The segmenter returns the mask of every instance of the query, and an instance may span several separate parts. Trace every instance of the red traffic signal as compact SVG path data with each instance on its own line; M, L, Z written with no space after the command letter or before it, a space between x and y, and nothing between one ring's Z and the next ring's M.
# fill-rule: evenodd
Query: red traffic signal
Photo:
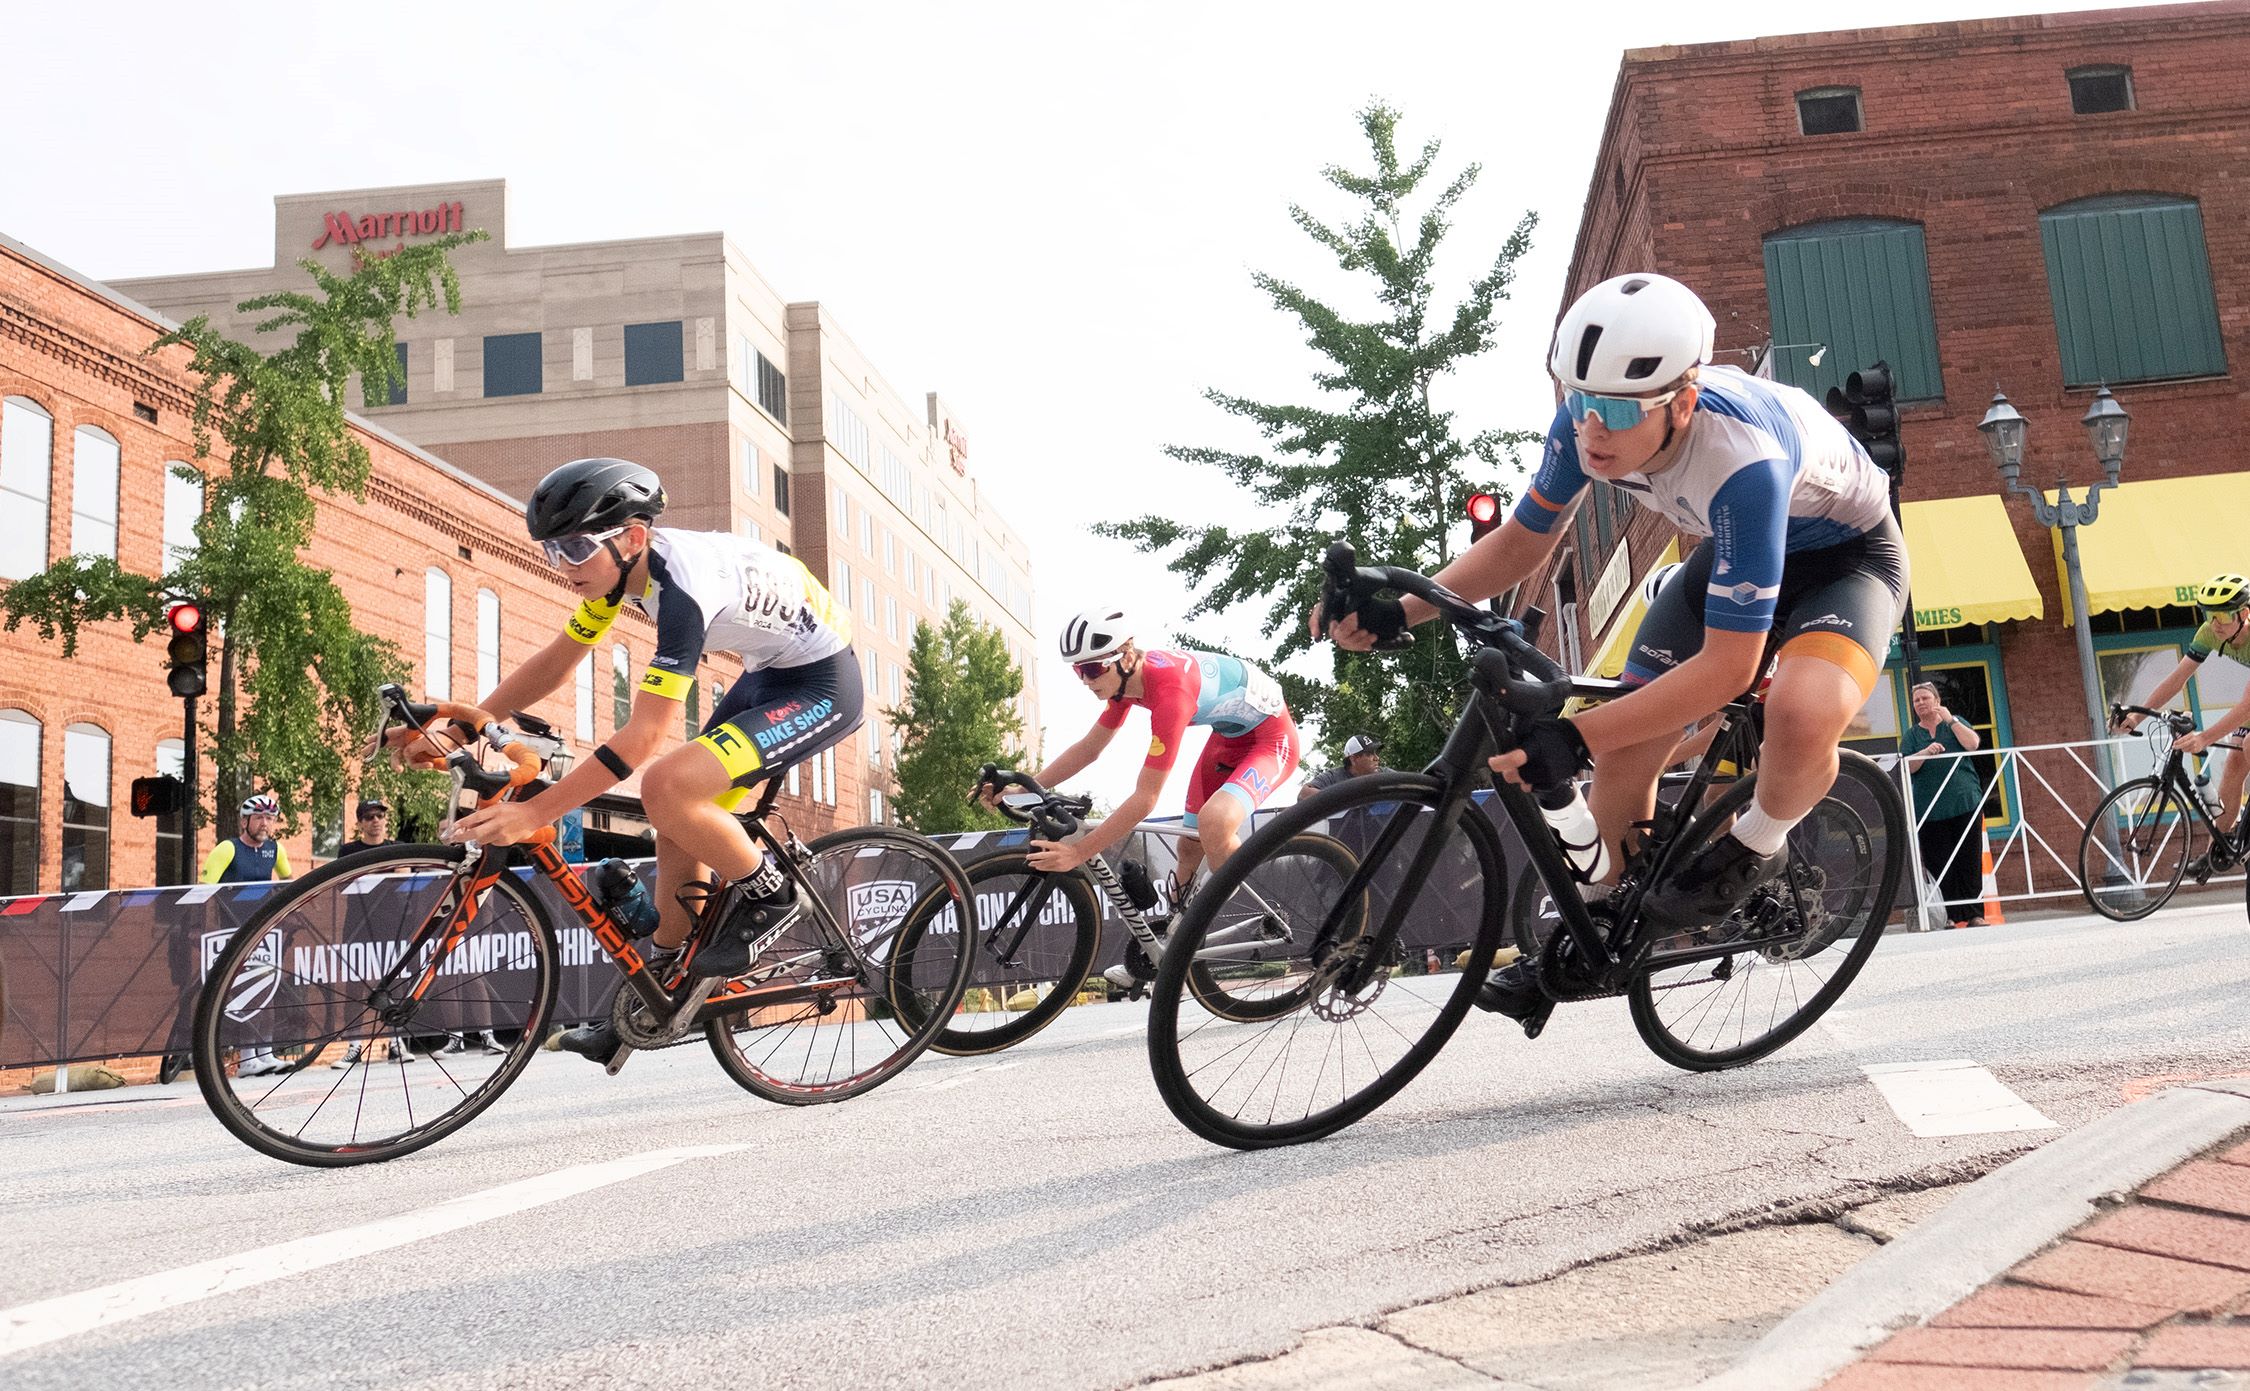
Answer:
M204 618L201 606L191 601L180 601L173 604L167 612L167 620L174 632L182 634L198 634L203 630Z
M1499 524L1501 504L1496 496L1482 491L1470 495L1467 500L1466 509L1471 525L1471 542L1481 539Z
M130 786L130 811L133 816L143 818L176 814L185 807L184 785L179 778L169 775L135 778Z
M172 631L167 647L167 685L174 696L191 697L203 694L206 688L207 631L205 613L201 605L192 601L177 601L167 611L167 621Z

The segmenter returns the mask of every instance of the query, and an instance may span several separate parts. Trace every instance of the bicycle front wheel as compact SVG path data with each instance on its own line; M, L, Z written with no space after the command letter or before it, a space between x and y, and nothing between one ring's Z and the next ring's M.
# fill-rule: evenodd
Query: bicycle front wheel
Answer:
M2079 845L2078 864L2082 892L2095 911L2115 921L2135 921L2146 917L2168 902L2178 888L2194 850L2196 819L2184 798L2166 778L2151 775L2124 784L2106 796L2089 819Z
M1287 808L1249 837L1175 919L1151 994L1148 1045L1154 1078L1169 1108L1190 1130L1219 1144L1250 1150L1325 1137L1371 1113L1416 1077L1460 1025L1505 930L1506 883L1501 845L1492 824L1472 805L1441 816L1442 785L1429 775L1390 771L1355 779ZM1240 1023L1199 1005L1190 990L1190 972L1231 920L1224 910L1251 884L1273 885L1265 901L1310 974L1284 1013ZM1463 970L1408 975L1402 958L1424 963L1433 950L1446 962L1466 944ZM1315 830L1343 844L1355 865L1347 874L1324 852L1306 849ZM1409 868L1426 847L1436 851L1431 873L1410 877ZM1395 911L1400 930L1384 941Z
M974 893L959 863L939 845L914 833L878 826L843 829L812 842L807 860L788 866L812 900L811 908L766 947L748 973L723 987L752 1003L708 1022L706 1035L719 1064L738 1084L767 1100L794 1105L822 1104L860 1095L896 1075L933 1043L960 1003L974 965ZM911 934L919 941L910 957L896 949Z
M1766 1056L1800 1035L1836 1001L1864 966L1886 926L1907 862L1905 809L1895 783L1867 757L1845 749L1831 792L1788 833L1788 858L1781 872L1724 923L1660 940L1628 992L1632 1018L1645 1043L1663 1060L1687 1071L1733 1068ZM1726 833L1755 794L1756 773L1735 784L1686 828L1688 857Z
M558 988L558 956L552 923L524 880L510 871L475 887L458 846L393 845L337 862L276 890L233 934L209 970L195 1013L192 1048L197 1083L217 1119L242 1142L276 1159L323 1168L396 1159L445 1137L487 1108L518 1077L542 1042Z
M1083 873L1056 874L1029 868L1027 850L1008 850L978 860L966 868L977 906L979 929L976 959L963 1005L931 1043L932 1051L952 1055L976 1055L1003 1051L1047 1028L1076 998L1098 950L1102 926L1101 903L1092 884ZM937 922L924 914L900 934L896 958L911 977L929 974L917 959ZM941 951L953 948L939 938Z

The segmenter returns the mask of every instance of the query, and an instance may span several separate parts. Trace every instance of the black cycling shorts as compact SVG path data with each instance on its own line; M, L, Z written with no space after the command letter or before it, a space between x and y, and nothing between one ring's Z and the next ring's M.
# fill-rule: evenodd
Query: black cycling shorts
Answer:
M1785 656L1816 656L1842 667L1856 679L1864 697L1872 693L1905 612L1908 569L1906 547L1895 519L1887 517L1879 528L1835 546L1786 554L1769 652L1777 644ZM1705 600L1714 558L1714 543L1707 538L1666 582L1640 624L1622 678L1627 685L1644 684L1695 655L1703 645Z
M850 648L801 666L763 668L747 671L719 701L697 742L718 757L736 788L746 788L775 776L842 741L863 724L863 684L856 654Z

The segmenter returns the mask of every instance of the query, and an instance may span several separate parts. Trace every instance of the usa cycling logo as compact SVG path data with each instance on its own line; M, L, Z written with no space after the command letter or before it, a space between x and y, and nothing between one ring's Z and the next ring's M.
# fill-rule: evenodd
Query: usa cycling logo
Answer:
M896 930L916 898L914 885L908 881L892 880L875 880L851 886L847 894L848 925L855 938L864 941L870 937L886 936Z
M228 1017L238 1022L246 1022L269 1004L277 992L282 981L282 936L277 928L268 933L251 952L231 983L231 990L224 1007ZM218 929L200 934L201 975L206 978L235 935L233 929Z

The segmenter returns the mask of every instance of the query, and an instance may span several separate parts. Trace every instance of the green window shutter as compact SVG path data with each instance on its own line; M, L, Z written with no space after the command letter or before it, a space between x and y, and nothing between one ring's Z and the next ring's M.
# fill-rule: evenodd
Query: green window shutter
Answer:
M1886 359L1897 373L1897 395L1900 400L1933 400L1943 398L1923 230L1918 224L1869 219L1851 219L1803 225L1770 234L1763 244L1773 343L1828 346L1820 366L1810 365L1811 347L1781 348L1775 354L1772 375L1820 397L1858 369Z
M2221 375L2227 372L2199 207L2194 201L2143 195L2113 195L2066 203L2040 214L2041 233L2065 384L2073 386Z

